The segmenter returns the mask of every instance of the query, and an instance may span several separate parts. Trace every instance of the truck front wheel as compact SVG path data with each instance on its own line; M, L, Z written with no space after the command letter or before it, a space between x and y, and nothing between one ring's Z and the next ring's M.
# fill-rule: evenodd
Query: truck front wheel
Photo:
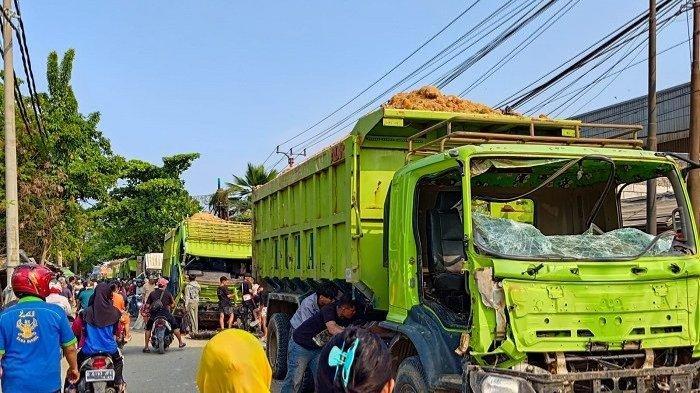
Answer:
M291 327L288 316L283 313L275 313L270 319L268 325L267 355L273 374L273 379L282 380L286 376L287 368L287 355L290 336L290 331Z
M412 356L403 360L399 366L396 379L395 391L399 393L419 393L428 392L428 386L422 365L418 356Z

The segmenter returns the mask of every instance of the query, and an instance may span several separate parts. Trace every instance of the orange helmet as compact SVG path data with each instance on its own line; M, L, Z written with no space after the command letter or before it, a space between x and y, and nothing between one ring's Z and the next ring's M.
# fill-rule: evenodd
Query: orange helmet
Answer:
M11 283L13 291L16 296L27 295L37 296L43 299L50 294L49 285L54 276L53 272L44 266L35 264L26 264L16 267L12 276Z

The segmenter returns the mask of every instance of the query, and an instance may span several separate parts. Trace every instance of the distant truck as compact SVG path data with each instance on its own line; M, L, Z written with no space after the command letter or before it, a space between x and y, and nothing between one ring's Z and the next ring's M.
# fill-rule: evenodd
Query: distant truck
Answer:
M236 297L235 301L240 302L242 275L251 272L251 223L246 223L225 221L206 213L197 213L184 221L165 236L162 275L169 279L168 289L175 295L177 304L182 305L184 288L189 274L196 275L201 286L199 313L200 327L218 324L217 289L220 282L220 277L225 276L231 279L229 283L231 291Z
M323 282L332 282L342 291L363 302L362 324L380 333L389 346L398 392L446 391L505 392L689 391L697 388L700 353L700 264L697 233L682 170L670 155L642 150L643 141L635 137L640 126L584 124L578 121L493 114L474 114L381 108L359 119L350 135L254 191L254 239L253 256L255 275L269 287L267 353L276 378L285 376L290 318L300 301ZM675 205L670 229L657 235L643 232L622 218L620 198L626 187L659 178L671 185Z

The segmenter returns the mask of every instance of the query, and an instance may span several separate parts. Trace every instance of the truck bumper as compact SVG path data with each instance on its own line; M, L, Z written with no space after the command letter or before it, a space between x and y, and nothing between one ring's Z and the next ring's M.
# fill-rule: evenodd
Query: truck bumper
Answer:
M628 369L601 371L579 372L563 374L534 374L525 372L470 365L467 369L468 375L465 379L473 392L509 392L530 393L601 392L700 392L698 381L700 366L700 361L691 364L675 367L663 367L640 369Z

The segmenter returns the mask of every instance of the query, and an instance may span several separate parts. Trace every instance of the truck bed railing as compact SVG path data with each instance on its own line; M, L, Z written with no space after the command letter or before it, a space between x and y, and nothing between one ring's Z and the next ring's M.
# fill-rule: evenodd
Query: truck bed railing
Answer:
M226 243L249 244L252 239L252 230L250 224L233 222L206 222L193 220L188 223L188 240L195 240L210 241L220 243Z
M644 128L639 125L568 122L568 124L545 119L529 118L527 124L520 119L517 125L503 117L488 119L481 117L476 120L472 117L458 115L437 123L407 138L408 144L408 156L433 154L457 147L470 144L497 143L534 143L543 144L597 146L624 148L641 148L645 142L637 137L639 131ZM472 131L454 130L453 124L477 123L492 126L502 125L501 130L491 131ZM587 137L582 135L581 129L591 129L617 130L621 131L606 138ZM572 131L574 136L537 135L543 129L551 130L555 129ZM505 129L517 127L528 126L528 134L519 134L503 133ZM425 140L429 133L442 131L445 133L433 139Z

